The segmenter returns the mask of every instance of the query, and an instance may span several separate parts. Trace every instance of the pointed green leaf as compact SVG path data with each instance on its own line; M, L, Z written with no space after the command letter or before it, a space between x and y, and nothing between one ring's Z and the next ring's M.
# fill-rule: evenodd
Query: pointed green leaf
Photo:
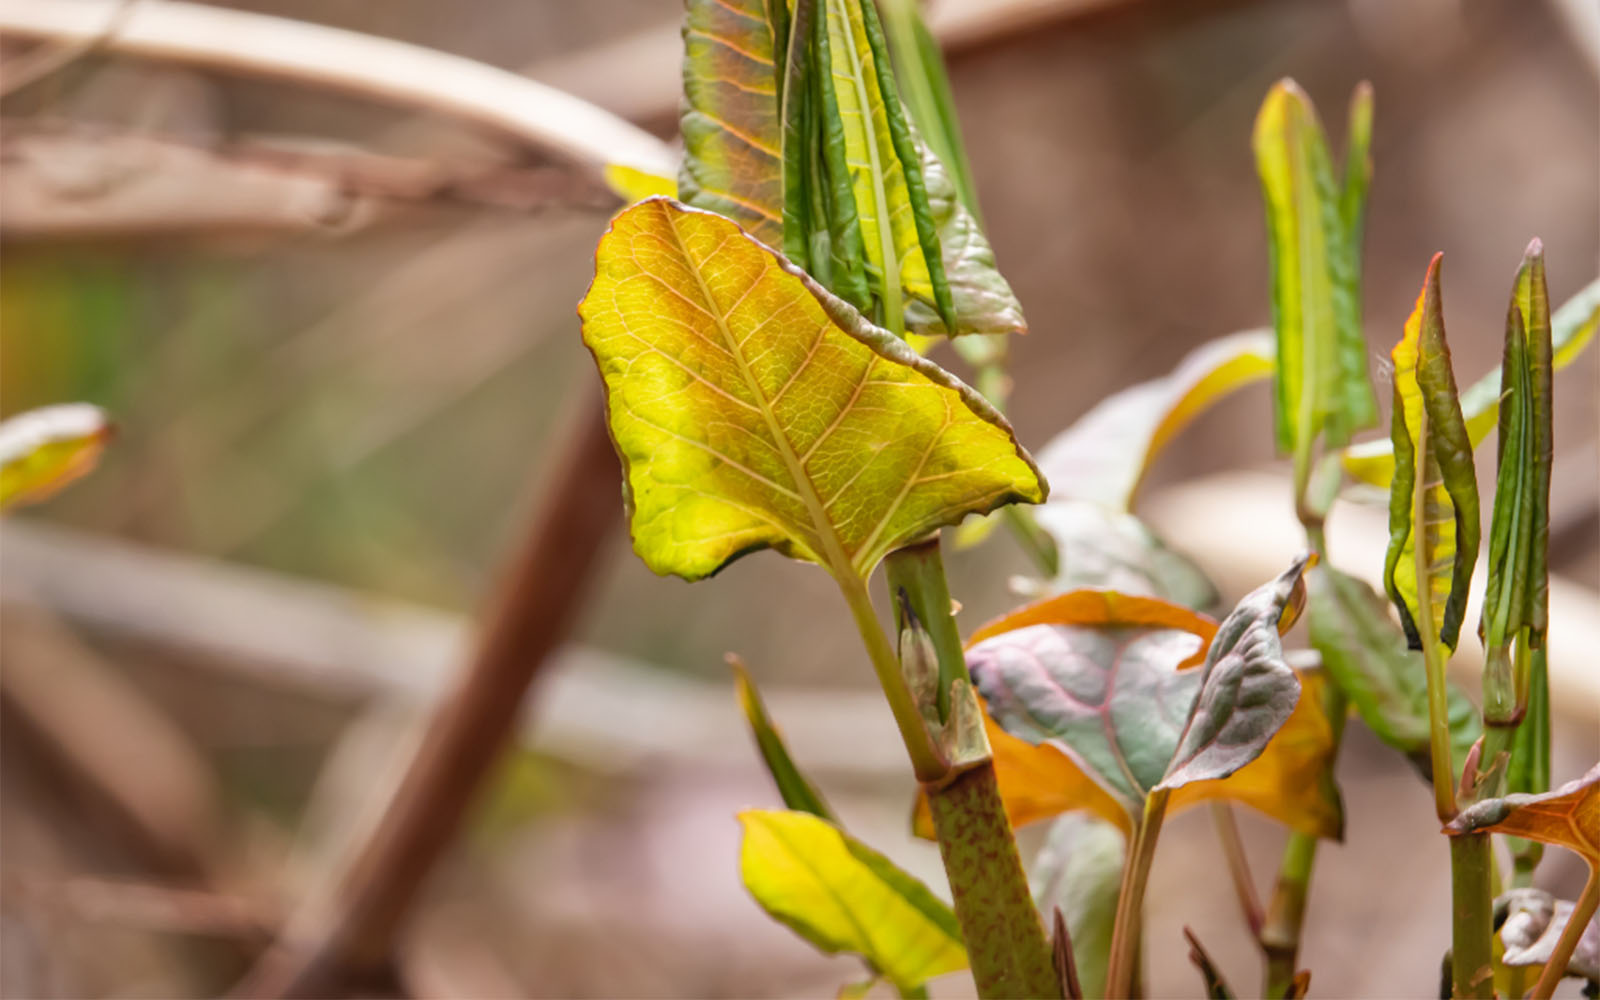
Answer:
M1040 466L1059 480L1058 498L1092 500L1114 510L1131 510L1139 484L1158 453L1197 416L1227 394L1270 375L1274 371L1273 344L1264 331L1247 331L1214 340L1190 352L1170 374L1119 391L1106 398L1044 447L1039 454Z
M1530 652L1530 670L1529 693L1525 713L1514 734L1506 780L1507 793L1526 794L1543 793L1550 788L1551 728L1547 649L1541 647ZM1513 837L1507 839L1515 868L1520 873L1531 874L1542 858L1543 848L1539 842Z
M1058 907L1066 920L1079 982L1086 997L1103 997L1122 868L1126 852L1126 839L1118 827L1084 810L1061 815L1051 826L1030 870L1030 884L1037 907L1047 915Z
M817 790L793 762L781 734L774 725L747 669L738 657L729 655L728 662L734 673L737 697L763 760L786 806L793 810L805 812L837 824L835 815Z
M947 166L962 204L977 219L980 215L972 172L966 154L953 96L941 49L923 19L921 0L882 0L881 6L895 72L910 115L938 161Z
M1110 590L1130 595L1156 597L1190 608L1204 610L1216 604L1220 597L1205 573L1186 556L1170 548L1135 515L1115 511L1087 500L1053 500L1034 509L1035 520L1054 540L1059 557L1059 572L1041 585L1045 593L1063 593L1086 588Z
M1191 961L1201 973L1205 986L1205 994L1208 1000L1234 1000L1236 995L1217 966L1197 937L1189 927L1184 927L1184 935L1190 947L1189 956Z
M1323 564L1308 572L1308 610L1310 641L1322 658L1323 665L1368 727L1386 744L1405 754L1426 779L1431 777L1426 674L1422 658L1410 648L1405 634L1389 615L1387 602L1364 582ZM1482 731L1477 708L1456 685L1448 685L1450 734L1455 759L1462 760Z
M1191 782L1224 779L1259 757L1293 712L1301 693L1300 682L1284 658L1279 628L1296 618L1305 600L1304 572L1311 556L1302 556L1278 578L1245 596L1218 628L1201 671L1198 696L1158 788L1175 789Z
M605 380L611 433L623 461L634 548L653 570L698 580L745 553L764 547L823 565L839 577L865 577L887 552L944 524L1015 501L1039 502L1047 488L1007 423L975 392L861 316L770 249L754 241L726 219L658 197L620 213L598 247L596 277L580 308L584 337Z
M1528 651L1543 646L1548 614L1548 564L1549 502L1552 461L1552 344L1542 245L1535 239L1528 249L1516 278L1508 311L1503 364L1505 391L1499 410L1497 477L1489 543L1488 578L1478 631L1485 647L1484 718L1495 724L1514 724L1526 708L1529 686Z
M773 247L782 246L784 205L781 126L773 27L768 19L768 0L688 0L684 29L685 55L683 67L684 105L681 126L686 148L678 185L682 201L732 218L755 237Z
M1253 142L1267 213L1278 365L1275 380L1276 435L1280 452L1309 455L1312 442L1321 434L1332 447L1344 445L1354 431L1372 424L1376 418L1376 403L1367 373L1359 294L1359 237L1346 229L1358 222L1364 204L1366 136L1370 131L1370 92L1358 91L1351 118L1357 127L1351 146L1355 165L1342 193L1336 185L1324 133L1309 99L1292 80L1285 79L1271 89L1256 120Z
M1578 358L1593 339L1600 322L1600 279L1581 290L1551 316L1553 370L1560 371ZM1474 448L1486 440L1496 424L1501 395L1501 371L1497 367L1461 393L1460 402ZM1390 484L1394 467L1393 443L1386 438L1347 447L1342 455L1345 470L1356 479L1387 490Z
M804 812L748 810L738 814L744 830L740 861L743 883L763 909L826 953L853 953L864 958L873 972L887 978L901 990L910 990L937 976L967 967L967 959L954 912L920 882L905 873L889 859L817 817Z
M114 431L104 411L90 404L72 403L47 406L17 414L0 423L0 509L47 499L66 485L92 470Z
M816 109L826 123L837 122L842 131L844 153L868 274L880 308L891 324L902 315L909 295L931 305L954 327L954 313L940 251L939 239L922 174L922 158L907 121L893 79L893 73L872 0L816 0L822 6L814 30L813 59L820 86L820 104ZM834 183L841 178L832 170Z
M1471 446L1460 410L1444 327L1439 276L1442 255L1435 254L1402 338L1391 351L1394 364L1394 398L1391 436L1397 461L1390 497L1390 537L1384 573L1386 591L1397 608L1411 647L1421 649L1423 630L1434 630L1451 651L1456 647L1479 544L1479 509Z

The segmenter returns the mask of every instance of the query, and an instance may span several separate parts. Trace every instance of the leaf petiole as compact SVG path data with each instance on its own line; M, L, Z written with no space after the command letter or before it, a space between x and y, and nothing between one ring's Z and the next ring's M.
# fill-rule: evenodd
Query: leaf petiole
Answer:
M1141 954L1142 904L1170 790L1158 787L1147 796L1141 816L1135 828L1120 888L1113 929L1106 989L1106 997L1125 997L1131 995Z

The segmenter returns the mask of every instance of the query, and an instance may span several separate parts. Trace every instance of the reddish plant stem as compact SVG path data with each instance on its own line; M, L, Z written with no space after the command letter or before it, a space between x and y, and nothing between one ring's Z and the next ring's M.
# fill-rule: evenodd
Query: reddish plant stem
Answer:
M393 942L426 876L455 835L484 778L511 736L524 693L551 652L567 635L603 542L616 526L618 467L599 399L586 394L580 414L564 434L548 470L528 535L515 555L485 617L477 648L448 698L437 709L416 755L382 818L347 869L329 884L329 892L307 902L236 992L243 997L322 996L381 970L390 958Z

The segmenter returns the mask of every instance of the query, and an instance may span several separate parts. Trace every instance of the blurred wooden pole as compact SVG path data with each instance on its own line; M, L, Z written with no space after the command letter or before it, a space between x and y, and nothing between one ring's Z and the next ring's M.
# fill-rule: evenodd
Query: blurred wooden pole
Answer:
M618 521L619 472L598 393L587 392L548 469L528 533L491 602L475 652L452 694L439 706L406 775L380 821L345 872L304 904L236 992L251 997L322 996L382 968L413 900L433 866L453 838L484 777L512 735L525 692L550 654L569 632L601 548Z

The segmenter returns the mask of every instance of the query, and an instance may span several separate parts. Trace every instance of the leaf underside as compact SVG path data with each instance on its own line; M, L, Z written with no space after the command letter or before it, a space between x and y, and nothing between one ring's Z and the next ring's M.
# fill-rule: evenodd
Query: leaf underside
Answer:
M892 861L816 816L804 812L748 810L738 814L744 831L740 860L742 879L753 897L769 914L827 953L856 953L903 991L913 989L936 976L966 968L967 958L954 912L921 883L897 867Z
M1116 826L1081 810L1061 815L1052 825L1030 869L1030 884L1037 907L1043 913L1050 913L1059 907L1066 921L1079 980L1085 997L1100 997L1104 992L1120 879L1126 852L1126 837Z
M1514 794L1477 803L1462 811L1444 830L1451 835L1486 832L1503 833L1565 848L1580 854L1592 868L1600 866L1600 763L1581 777L1547 793L1537 794Z
M612 435L623 462L634 548L652 570L698 580L741 555L766 546L820 564L838 576L866 576L887 552L942 525L1016 501L1039 502L1047 487L1005 421L978 394L828 293L798 269L721 217L657 197L619 214L598 248L595 280L580 307L584 338L604 376Z
M1499 932L1504 949L1502 964L1512 967L1543 966L1549 961L1576 908L1572 901L1556 899L1550 893L1534 888L1512 889L1496 901L1496 913L1505 908L1506 915ZM1584 929L1566 967L1566 975L1592 979L1600 978L1600 918L1592 918Z

